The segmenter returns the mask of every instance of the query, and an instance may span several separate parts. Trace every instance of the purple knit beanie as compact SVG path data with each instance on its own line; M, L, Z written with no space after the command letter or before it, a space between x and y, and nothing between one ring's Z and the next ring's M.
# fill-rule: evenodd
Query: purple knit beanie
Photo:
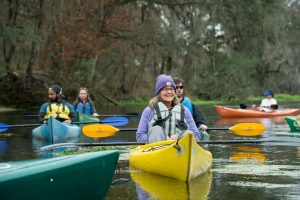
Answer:
M176 87L175 83L172 78L171 76L163 74L162 74L158 76L156 80L156 84L155 93L158 94L163 88L167 86L172 86L175 90L176 88Z

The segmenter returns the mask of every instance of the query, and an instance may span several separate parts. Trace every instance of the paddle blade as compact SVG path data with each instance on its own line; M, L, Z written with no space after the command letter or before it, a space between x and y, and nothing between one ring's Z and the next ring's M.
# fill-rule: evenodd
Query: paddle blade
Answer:
M233 132L235 134L241 136L257 136L262 134L265 130L265 126L263 124L259 123L240 123L234 126L229 128L229 130Z
M112 126L123 126L128 124L128 118L124 117L110 117L106 118L100 121L101 124L108 124Z
M0 132L4 132L11 128L11 126L7 124L3 123L0 123Z
M82 133L86 136L94 138L109 137L113 135L117 132L119 131L119 129L107 124L90 124L92 125L87 125L82 128Z

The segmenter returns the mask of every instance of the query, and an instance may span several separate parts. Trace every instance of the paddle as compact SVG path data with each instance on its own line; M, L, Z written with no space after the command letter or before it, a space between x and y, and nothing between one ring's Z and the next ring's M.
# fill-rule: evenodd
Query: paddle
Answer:
M92 121L88 122L72 122L72 124L89 124L93 123L96 124L100 124L98 123L105 125L103 124L108 124L111 126L122 126L128 124L128 118L124 117L109 117L104 119L99 122ZM0 132L4 132L11 128L27 127L31 127L43 125L41 124L27 124L15 125L11 125L3 123L0 123Z
M224 130L228 131L228 130L237 135L242 136L256 136L260 135L265 131L265 127L263 124L257 123L240 123L228 128L210 128L207 130ZM115 127L107 125L105 126L97 124L91 124L93 125L88 125L82 128L82 130L83 134L89 137L95 138L104 137L108 137L114 135L116 132L121 131L135 131L138 129L134 128L127 128L119 129Z
M244 104L240 104L240 108L243 109L244 109L250 108L251 110L252 106L249 106ZM278 109L278 105L276 104L272 104L270 107L270 109L277 110Z
M136 142L112 142L108 143L61 143L49 145L45 146L40 148L41 151L52 150L50 149L61 148L76 147L83 146L81 147L92 146L120 146L139 145L143 145L146 143ZM196 143L201 144L255 144L267 142L273 143L274 142L281 142L283 141L273 140L211 140L209 141L199 141ZM294 141L295 143L299 143L300 142Z
M127 113L123 115L121 114L122 115L115 114L117 115L107 115L109 114L105 115L104 113L104 115L100 115L96 118L107 117L124 117L128 118L133 117L139 117L139 113ZM23 114L23 117L26 118L36 118L39 116L36 114L25 114L27 113Z

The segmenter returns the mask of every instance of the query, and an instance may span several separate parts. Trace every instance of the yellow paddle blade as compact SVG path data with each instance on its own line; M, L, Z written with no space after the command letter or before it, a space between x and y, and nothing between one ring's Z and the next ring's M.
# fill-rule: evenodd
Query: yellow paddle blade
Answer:
M232 155L231 155L229 159L231 160L238 161L244 161L246 160L251 161L255 161L260 164L264 164L267 158L266 157L266 156L260 153L246 152L238 152L240 153L236 153Z
M257 136L262 134L265 130L265 126L263 124L259 123L240 123L234 126L229 128L229 130L233 132L235 134L241 136Z
M86 136L94 138L108 137L114 135L117 131L118 133L119 129L113 126L106 124L90 124L92 125L87 125L82 128L82 133Z

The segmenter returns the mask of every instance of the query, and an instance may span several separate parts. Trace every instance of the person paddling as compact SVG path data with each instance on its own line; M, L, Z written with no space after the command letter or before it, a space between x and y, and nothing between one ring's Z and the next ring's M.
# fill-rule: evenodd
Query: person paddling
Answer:
M80 87L78 91L78 95L76 99L73 103L73 108L74 106L75 111L78 111L85 114L92 115L95 117L98 117L99 115L96 110L94 103L90 97L89 93L87 88L83 87Z
M200 142L201 136L199 130L198 130L190 112L186 107L181 105L175 93L176 86L171 76L164 74L162 74L157 77L156 82L156 86L155 90L156 96L151 99L148 106L144 110L141 117L136 134L136 138L138 142L152 143L153 142L167 140L176 140L180 134L184 135L188 130L194 134L196 140Z
M274 94L272 90L267 90L263 92L263 93L266 98L264 98L261 102L260 106L258 107L257 107L254 105L253 104L253 108L256 108L258 110L266 112L272 112L277 109L278 109L277 101L278 100L274 99Z
M202 113L199 108L199 107L192 103L189 97L185 96L184 87L184 80L180 78L176 77L174 77L174 81L176 85L176 94L180 101L182 105L186 106L190 111L196 124L196 125L200 130L205 131L209 128L208 127L206 124L206 121L203 114Z
M49 101L46 102L41 106L38 117L39 117L39 122L42 123L46 123L49 118L52 117L64 123L69 124L75 119L75 111L73 107L69 102L62 100L64 96L62 92L62 88L58 85L55 84L50 87L49 86L48 93Z

